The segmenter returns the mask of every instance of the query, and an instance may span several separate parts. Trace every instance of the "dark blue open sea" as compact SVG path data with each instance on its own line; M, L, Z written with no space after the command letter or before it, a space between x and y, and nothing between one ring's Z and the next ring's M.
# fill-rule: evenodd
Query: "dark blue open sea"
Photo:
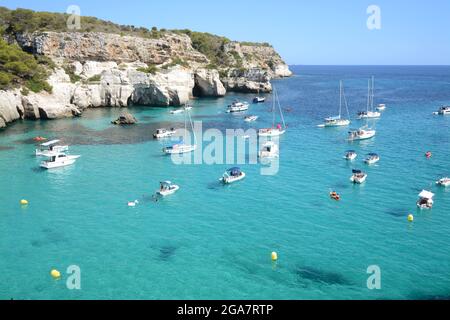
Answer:
M114 127L109 122L122 111L106 108L86 111L82 118L50 121L19 121L0 133L0 299L369 299L425 299L450 297L450 188L438 188L434 183L438 178L450 175L450 118L431 114L442 104L450 104L450 67L365 67L297 66L293 78L274 81L289 129L280 140L280 168L278 174L270 176L260 175L261 164L242 165L247 179L228 187L220 186L218 179L229 165L176 165L160 151L164 143L152 140L152 131L161 126L183 126L183 115L170 115L168 109L139 107L129 108L140 123L131 127ZM338 113L339 80L343 79L354 128L364 124L355 119L356 112L366 106L367 80L372 74L375 78L375 103L385 103L388 107L374 124L378 134L373 140L357 143L346 142L348 128L322 129L317 127L323 118ZM230 94L221 99L201 99L193 101L193 121L203 121L204 128L235 128L264 127L272 123L270 95L266 104L251 105L249 113L259 115L259 120L249 125L241 117L223 113L227 105L236 98L251 101L252 95ZM71 153L83 155L73 166L51 171L40 170L32 139L36 136L64 139L71 147ZM169 179L181 185L180 192L156 203L151 197L161 180ZM434 209L427 211L417 211L417 195L423 188L436 193ZM68 290L66 268L77 264L81 269L81 290ZM373 264L381 268L381 290L367 289L367 268ZM353 186L349 180L353 167L367 170L368 178L364 185ZM382 158L378 164L368 167L363 163L363 155L376 151ZM351 165L341 158L347 149L354 149L361 155ZM329 199L329 190L337 190L342 196L340 203ZM61 270L62 278L54 281L48 272L53 269ZM128 208L127 201L140 200L136 208ZM271 251L278 252L278 263L271 262ZM414 223L407 222L408 213L415 215ZM29 206L20 206L20 199L28 199ZM429 149L434 156L427 160L424 155Z

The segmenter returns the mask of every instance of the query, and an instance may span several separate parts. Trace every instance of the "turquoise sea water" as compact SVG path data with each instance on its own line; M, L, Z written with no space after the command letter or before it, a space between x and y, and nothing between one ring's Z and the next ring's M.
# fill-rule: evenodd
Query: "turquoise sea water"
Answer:
M450 102L450 67L311 67L293 67L296 74L292 78L274 81L283 107L292 109L284 113L289 130L281 139L280 172L274 176L260 176L260 165L243 165L247 179L225 188L217 182L227 165L175 165L161 153L162 143L152 140L151 135L156 128L170 125L183 126L183 115L171 116L166 108L130 108L140 122L133 127L113 127L109 122L121 112L116 109L88 110L82 118L37 122L27 121L15 123L0 133L0 299L377 299L448 298L450 294L450 189L438 188L432 183L442 176L450 175L450 118L431 115L439 106ZM321 129L316 127L325 116L335 115L338 109L338 81L343 78L352 117L366 105L367 80L373 74L376 80L375 103L386 103L387 109L375 124L378 134L370 141L351 143L345 141L347 129ZM251 125L245 124L240 117L224 114L225 106L236 98L250 100L253 95L231 94L222 99L202 99L194 101L193 120L202 120L205 128L265 127L271 123L270 98L266 104L252 105L249 113L259 115L260 119ZM39 170L31 138L39 135L63 139L71 145L71 153L83 155L74 166L50 171ZM150 199L160 180L171 179L182 187L178 193L156 203ZM424 188L431 189L436 195L434 208L429 211L417 211L415 204L418 193ZM81 290L67 290L65 269L72 264L81 267ZM377 264L381 269L381 290L368 291L366 268ZM352 168L363 168L369 175L365 185L353 186L349 180ZM378 152L382 160L376 165L367 168L362 162L363 155L369 152ZM360 156L352 165L341 159L347 149L356 149ZM48 274L53 267L64 273L61 280L55 281ZM336 202L329 199L330 188L339 191L343 201ZM141 200L136 208L128 208L126 202L135 199ZM272 251L278 252L279 261L275 264L269 259ZM26 208L19 205L20 198L31 202ZM430 149L434 153L428 161L423 154ZM406 220L410 212L416 217L412 224ZM353 120L352 128L360 122Z

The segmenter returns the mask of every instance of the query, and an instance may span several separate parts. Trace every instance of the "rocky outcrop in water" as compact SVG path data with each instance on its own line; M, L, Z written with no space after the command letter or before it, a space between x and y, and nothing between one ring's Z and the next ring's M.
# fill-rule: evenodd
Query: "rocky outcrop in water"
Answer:
M136 118L132 115L129 113L125 113L121 115L120 114L119 118L111 122L112 124L119 125L129 125L136 124L137 122Z

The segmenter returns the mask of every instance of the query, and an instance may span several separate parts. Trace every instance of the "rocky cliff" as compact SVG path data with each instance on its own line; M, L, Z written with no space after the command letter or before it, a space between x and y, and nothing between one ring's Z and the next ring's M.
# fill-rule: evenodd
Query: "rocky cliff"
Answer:
M167 31L160 37L155 39L96 32L35 32L10 35L6 37L9 43L16 43L26 52L51 58L56 65L48 81L53 88L52 93L25 93L19 90L0 91L0 127L19 118L37 119L41 118L50 119L80 115L85 108L98 107L123 107L133 104L155 106L183 105L194 96L208 96L215 97L224 96L227 91L252 92L271 92L270 78L291 76L288 67L271 46L252 44L247 45L236 42L227 43L223 49L229 61L226 66L213 66L207 56L194 49L190 37L186 35Z

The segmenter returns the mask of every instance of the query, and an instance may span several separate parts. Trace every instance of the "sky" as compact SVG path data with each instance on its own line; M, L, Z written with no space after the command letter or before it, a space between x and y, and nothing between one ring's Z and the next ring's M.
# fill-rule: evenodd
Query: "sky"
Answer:
M288 64L313 65L450 65L450 0L371 0L229 0L225 1L203 0L129 0L125 1L103 0L0 0L0 6L11 8L27 8L39 11L66 12L69 5L79 5L82 15L92 16L122 24L171 29L187 29L212 33L228 37L233 40L263 42L270 42ZM372 16L366 12L370 5L376 5L379 9L380 29L368 29L367 20Z

